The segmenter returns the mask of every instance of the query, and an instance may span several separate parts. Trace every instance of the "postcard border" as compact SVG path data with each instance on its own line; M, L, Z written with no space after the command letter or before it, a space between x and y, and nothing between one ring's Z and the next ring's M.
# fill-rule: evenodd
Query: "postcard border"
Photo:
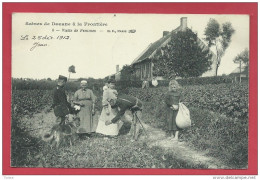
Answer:
M257 13L258 15L257 3L3 3L3 67L3 110L2 108L3 116L3 167L2 171L3 175L258 175L257 162L258 153L257 148L257 114L257 95L258 97L257 88L257 34ZM11 108L11 25L11 16L13 12L36 13L119 13L170 14L246 14L250 15L250 64L249 87L249 147L248 152L249 156L248 163L248 169L244 170L218 169L137 169L89 169L42 168L10 168L10 151Z

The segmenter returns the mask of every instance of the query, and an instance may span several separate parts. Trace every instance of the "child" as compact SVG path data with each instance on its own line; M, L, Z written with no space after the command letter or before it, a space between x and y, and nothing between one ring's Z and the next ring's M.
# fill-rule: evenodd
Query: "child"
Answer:
M176 122L176 117L178 112L180 99L181 99L181 91L180 93L181 88L177 81L175 80L171 80L169 84L169 90L166 95L165 100L165 102L167 106L167 135L171 138L175 138L172 140L174 140L178 141L179 131L180 129L177 127Z

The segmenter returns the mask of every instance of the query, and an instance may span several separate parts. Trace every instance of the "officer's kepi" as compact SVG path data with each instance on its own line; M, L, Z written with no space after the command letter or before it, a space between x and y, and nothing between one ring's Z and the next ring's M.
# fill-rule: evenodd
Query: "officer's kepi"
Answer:
M65 80L63 81L67 82L67 77L61 75L60 74L58 79L61 80Z

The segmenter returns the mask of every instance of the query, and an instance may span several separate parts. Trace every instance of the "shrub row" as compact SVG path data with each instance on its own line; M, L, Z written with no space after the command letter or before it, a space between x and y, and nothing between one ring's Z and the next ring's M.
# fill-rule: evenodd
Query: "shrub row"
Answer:
M211 110L217 112L223 113L229 116L239 118L248 118L248 84L244 83L240 84L241 83L233 83L231 84L221 84L215 85L213 84L201 86L187 86L183 87L183 101L191 106ZM144 89L136 88L130 88L128 93L139 98L144 101L150 101L154 100L159 102L164 101L164 97L168 90L168 87L161 87L157 88Z
M57 81L47 80L34 80L16 79L12 79L12 89L15 90L50 90L54 89L57 85ZM88 80L88 88L92 89L93 90L101 90L104 85L103 81L99 80ZM70 81L68 82L67 82L65 87L67 91L75 91L80 88L80 81Z
M199 77L195 78L179 79L177 80L180 84L184 86L189 85L202 85L213 84L230 83L232 82L232 78L228 76L215 76L211 77Z
M49 90L54 89L58 81L48 80L29 80L13 78L12 81L12 89L21 90L34 90L32 89ZM218 76L214 77L202 77L194 78L180 79L176 80L183 86L190 85L197 85L216 84L227 83L231 83L232 81L231 77L227 76ZM142 81L140 80L136 80L134 81L118 81L117 80L116 85L119 90L124 90L130 87L142 87ZM101 79L92 79L92 78L88 80L88 86L90 89L97 90L101 90L104 85L104 81ZM67 82L66 87L68 91L76 91L80 86L80 80L78 81L73 81ZM168 86L169 82L169 80L158 80L158 87L163 87ZM153 87L150 80L150 87Z
M232 77L228 76L215 76L213 77L199 77L195 78L177 79L177 80L182 86L195 85L202 85L213 84L232 83L233 81ZM140 80L136 81L117 81L116 85L118 89L123 90L124 90L130 87L142 87L142 81ZM158 80L158 87L164 87L169 85L169 81L171 80ZM150 87L153 87L151 81L149 81Z

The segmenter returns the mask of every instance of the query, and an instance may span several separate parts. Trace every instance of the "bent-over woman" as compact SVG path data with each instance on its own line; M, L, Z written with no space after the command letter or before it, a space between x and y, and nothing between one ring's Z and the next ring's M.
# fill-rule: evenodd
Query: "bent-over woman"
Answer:
M96 131L96 133L99 133L108 136L117 136L121 127L123 123L121 122L115 123L117 124L112 124L108 126L105 125L105 122L110 121L115 117L117 113L117 109L112 109L107 99L116 98L117 94L118 94L116 90L115 89L115 82L112 80L110 80L108 84L108 88L106 89L104 89L103 94L102 104L103 108L99 119Z

